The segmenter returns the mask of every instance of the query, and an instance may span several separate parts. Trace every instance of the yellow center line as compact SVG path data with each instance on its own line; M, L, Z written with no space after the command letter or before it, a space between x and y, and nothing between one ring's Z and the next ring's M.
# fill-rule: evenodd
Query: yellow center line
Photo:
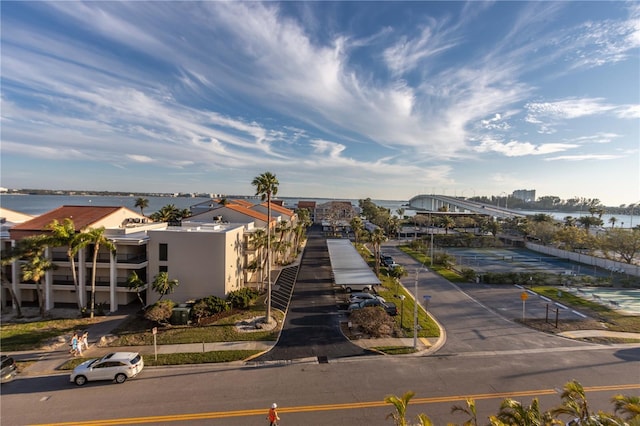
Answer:
M266 416L267 410L263 409L249 409L245 410L211 412L171 415L125 418L115 419L41 424L36 426L84 426L119 425L152 423L227 418L233 417ZM558 389L544 389L537 390L475 394L420 398L411 399L411 405L428 404L464 401L468 399L479 400L503 398L510 398L558 394ZM380 407L391 405L383 401L370 401L368 402L356 402L332 404L285 407L279 408L279 414L294 413L371 408ZM616 391L636 389L640 389L640 383L636 384L611 385L584 387L585 392L593 392Z

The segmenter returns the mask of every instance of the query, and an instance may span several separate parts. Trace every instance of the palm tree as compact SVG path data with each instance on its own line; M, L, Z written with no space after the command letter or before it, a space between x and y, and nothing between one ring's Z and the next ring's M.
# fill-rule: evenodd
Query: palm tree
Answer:
M96 274L98 253L102 245L111 252L115 252L115 245L104 235L105 231L104 227L88 230L83 239L83 245L93 244L94 248L93 253L92 268L91 289L90 318L94 318L95 298Z
M41 285L41 281L45 276L47 271L56 268L56 265L46 256L45 252L48 242L46 236L36 236L32 237L28 237L21 241L21 251L26 259L26 262L21 265L22 278L26 281L33 280L36 285L40 315L41 317L45 317L45 295L42 290Z
M580 424L587 424L591 417L591 413L587 401L583 386L575 380L565 383L561 397L563 404L551 410L551 414L555 416L562 414L568 415L572 418L577 418Z
M136 208L140 208L141 215L145 216L143 210L149 206L149 200L143 197L140 197L136 199L134 207L135 206Z
M350 226L353 232L354 232L355 243L357 246L359 238L359 237L362 232L364 229L364 225L361 218L357 216L353 218L352 218L350 222Z
M466 401L467 406L463 407L459 405L452 406L451 410L451 414L459 412L467 415L470 418L464 422L461 426L478 426L477 419L477 410L475 400L468 398Z
M394 420L396 426L410 426L410 424L406 418L407 407L411 399L416 394L412 391L408 391L401 397L390 395L385 397L384 401L391 404L395 407L396 411L395 413L391 413L386 417ZM422 413L418 415L419 426L432 426L432 423L428 416Z
M253 179L252 184L256 189L255 195L261 195L262 200L267 200L267 261L267 284L268 282L267 293L266 322L271 323L271 251L271 197L277 194L279 183L275 175L270 172L266 172Z
M400 281L401 278L407 276L408 272L405 267L402 266L402 265L398 265L394 267L389 269L389 275L395 279L396 283L396 289L395 293L397 297L398 293L398 289Z
M21 304L9 280L5 271L5 267L12 264L22 256L22 253L15 247L10 247L8 250L4 249L0 252L1 258L0 276L2 287L7 288L12 299L12 303L16 311L16 318L22 318Z
M129 289L136 291L136 294L143 308L144 308L145 304L139 291L144 287L145 283L137 274L134 270L133 270L127 278L127 284Z
M454 227L455 226L455 222L451 216L447 215L446 215L442 217L442 225L445 229L445 234L448 234L448 230Z
M161 272L155 276L152 285L153 290L160 294L159 300L167 294L171 294L179 283L177 279L170 280L167 272Z
M630 422L630 424L636 425L640 425L640 396L615 395L611 401L614 404L616 413L620 413L624 418L626 420Z
M56 219L46 226L51 230L50 241L50 245L59 247L66 246L67 248L66 254L70 262L73 281L77 298L78 308L80 311L83 307L82 296L79 287L75 262L75 258L79 250L85 246L83 239L85 234L76 232L74 222L69 218L65 218L61 224Z
M619 220L615 217L613 216L608 220L611 225L612 229L615 225L615 223Z
M256 229L251 235L250 239L250 243L253 247L258 255L258 257L255 262L256 267L254 268L260 271L260 286L262 286L263 280L263 273L264 269L263 262L263 250L267 243L267 237L266 233L264 229Z
M375 262L375 272L377 276L380 271L380 246L382 242L386 241L386 237L381 227L376 227L373 232L370 233L370 240L373 245Z
M510 398L506 398L501 404L499 413L495 416L490 416L491 424L519 425L520 426L545 426L555 424L564 424L558 420L554 420L550 413L546 412L542 413L540 410L540 405L538 399L534 398L530 406L523 406L520 402Z

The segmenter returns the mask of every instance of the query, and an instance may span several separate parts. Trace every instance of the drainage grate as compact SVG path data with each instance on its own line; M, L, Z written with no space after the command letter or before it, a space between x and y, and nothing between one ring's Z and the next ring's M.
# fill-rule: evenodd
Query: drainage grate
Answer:
M320 364L324 364L328 363L328 357L326 356L317 356L318 361Z

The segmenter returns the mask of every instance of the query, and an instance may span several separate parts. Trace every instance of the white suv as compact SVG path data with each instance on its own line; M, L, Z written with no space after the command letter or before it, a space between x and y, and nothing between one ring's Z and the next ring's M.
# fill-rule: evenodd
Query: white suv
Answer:
M129 352L114 352L106 355L101 358L88 360L77 366L70 375L70 381L79 386L84 385L87 381L106 380L114 380L118 383L123 383L129 378L135 377L144 368L144 362L142 357L139 353Z

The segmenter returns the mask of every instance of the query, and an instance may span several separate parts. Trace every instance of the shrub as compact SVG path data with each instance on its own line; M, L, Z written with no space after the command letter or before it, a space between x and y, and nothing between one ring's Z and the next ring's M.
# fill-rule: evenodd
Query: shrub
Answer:
M197 300L193 306L191 310L191 315L193 319L197 324L202 318L212 316L221 312L229 311L230 307L229 304L223 299L216 296L207 296L207 297Z
M392 335L394 333L396 326L394 319L388 315L382 307L368 307L356 310L350 314L350 320L362 330L362 332L372 337L380 337Z
M258 291L254 289L245 287L241 289L234 291L228 293L226 301L230 303L233 308L237 308L244 309L248 308L252 303L259 295Z
M166 324L168 319L171 317L174 305L176 304L172 301L167 299L165 300L160 300L146 310L144 315L146 319L156 322L160 324Z
M472 269L468 268L464 268L461 270L461 274L464 279L468 281L475 282L477 276L475 271Z

